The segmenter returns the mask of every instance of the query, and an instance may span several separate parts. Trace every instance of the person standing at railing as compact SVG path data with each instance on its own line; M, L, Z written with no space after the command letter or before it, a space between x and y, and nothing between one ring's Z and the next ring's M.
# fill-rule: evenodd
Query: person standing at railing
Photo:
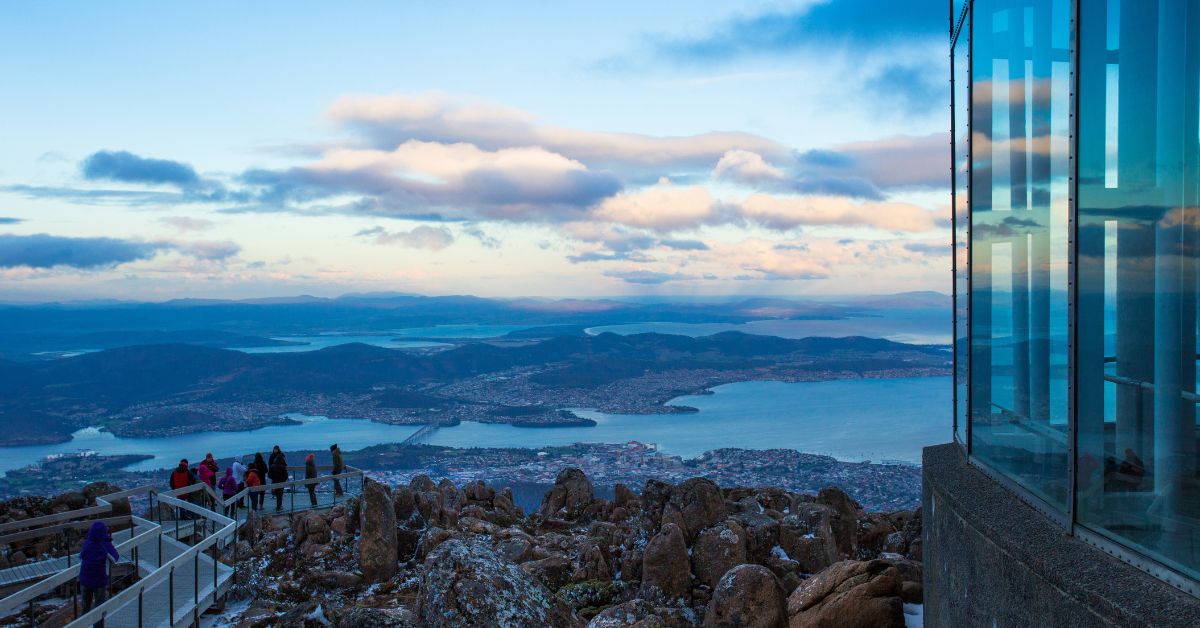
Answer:
M226 469L225 474L218 483L218 487L221 491L223 500L228 501L239 491L239 484L234 477L233 468L232 466ZM230 504L226 510L226 514L232 511L236 511L237 504Z
M311 453L307 455L305 463L305 480L312 480L318 477L318 470L315 461L315 454ZM317 483L308 483L306 487L310 497L311 506L316 507L318 504L316 493Z
M257 474L258 486L265 485L268 479L268 474L269 468L261 453L256 453L254 461L251 465L251 469ZM262 509L265 495L262 491L253 493L257 500L256 509Z
M186 458L181 460L176 469L171 472L170 479L170 489L175 490L185 488L200 483L200 479L197 476L195 469L191 468ZM187 502L196 503L199 501L199 495L195 492L190 492L179 496L179 498ZM179 515L184 519L190 519L195 516L186 510Z
M332 474L336 476L344 472L344 465L341 451L337 443L330 446L332 461ZM343 495L342 486L340 480L333 479L335 497L339 497Z
M214 483L220 476L220 468L212 453L207 453L205 457L200 464L200 466L208 468L211 472ZM210 483L210 487L214 485Z
M254 467L247 470L244 482L245 487L252 489L263 485ZM253 510L261 510L264 494L259 491L252 491L250 494L250 508Z
M268 472L268 477L274 485L286 483L289 479L289 475L286 458L277 444L270 457L270 462ZM273 488L272 492L275 497L277 512L282 510L284 487Z
M206 484L211 488L215 488L215 472L206 464L202 461L198 467L198 474L200 481Z
M192 477L190 472L188 460L182 458L176 469L171 472L169 484L172 491L186 487L192 484Z
M233 460L230 467L233 476L237 484L237 491L239 492L245 488L245 476L248 469L242 462L243 458L239 456ZM239 498L237 505L238 508L244 507L244 500Z
M90 527L82 544L80 555L80 570L78 580L82 596L82 612L86 613L106 600L109 582L108 561L110 557L114 561L120 560L120 556L113 544L106 524L102 521L94 521Z

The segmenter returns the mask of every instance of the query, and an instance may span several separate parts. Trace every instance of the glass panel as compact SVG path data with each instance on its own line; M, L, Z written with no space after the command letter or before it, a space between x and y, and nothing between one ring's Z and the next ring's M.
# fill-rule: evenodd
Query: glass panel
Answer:
M972 150L971 227L970 398L971 446L974 455L1065 512L1069 487L1067 464L1067 209L1069 174L1070 30L1071 0L976 0L973 11L971 140Z
M954 91L954 186L955 190L954 233L954 265L955 409L954 427L956 440L966 443L967 402L968 390L967 384L969 352L967 344L969 301L968 264L967 248L969 231L968 199L969 149L969 80L970 22L969 17L963 26L953 52Z
M1104 0L1082 4L1080 62L1078 358L1078 522L1194 577L1200 576L1200 479L1197 475L1196 384L1197 217L1200 139L1200 3L1195 0Z

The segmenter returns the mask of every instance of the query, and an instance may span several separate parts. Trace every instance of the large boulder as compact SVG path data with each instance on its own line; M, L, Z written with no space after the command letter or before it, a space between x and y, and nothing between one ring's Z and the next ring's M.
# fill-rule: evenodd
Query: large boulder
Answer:
M630 512L640 507L640 501L637 495L626 485L622 483L617 483L614 488L614 493L613 508L623 508Z
M818 491L817 502L828 506L831 512L830 523L838 550L843 557L855 557L858 545L858 537L859 519L863 517L865 513L859 504L851 498L842 489L835 487L827 487Z
M650 531L657 531L661 525L662 512L674 490L674 486L665 482L654 479L648 479L645 483L639 500L643 515L643 525Z
M571 562L562 554L556 553L544 558L521 563L520 568L551 590L556 590L568 583L571 579L573 570Z
M787 624L785 595L779 582L771 571L760 565L744 564L730 569L720 580L714 591L703 621L704 628L781 628Z
M714 482L705 478L690 478L679 485L671 492L669 504L676 507L681 517L686 538L692 540L704 529L724 519L726 514L724 498L720 489Z
M833 516L831 509L823 504L811 503L803 503L796 506L793 514L787 516L779 523L779 546L788 558L797 562L804 573L816 573L842 559L832 526Z
M747 542L745 530L735 521L728 520L703 530L699 535L693 545L691 554L693 571L698 581L711 587L715 587L725 573L735 566L747 562Z
M418 613L421 625L433 628L465 626L582 626L581 622L567 606L545 587L516 565L499 557L483 539L467 540L451 539L438 546L426 559L420 585Z
M790 628L904 628L905 624L903 611L901 574L896 567L884 560L866 561L842 561L802 583L788 598L787 607Z
M541 517L550 517L572 519L579 517L594 500L594 487L580 468L566 468L561 471L556 478L554 486L545 494L537 513Z
M730 517L746 531L748 562L764 563L779 544L780 528L780 522L766 514L755 512L739 512Z
M395 488L393 492L394 508L397 521L402 524L408 521L416 510L416 505L414 493L411 488L401 485Z
M690 591L690 563L683 531L675 524L665 523L660 532L651 539L644 549L642 565L642 586L639 596L650 600L673 603L687 599Z
M381 582L395 575L398 565L398 541L396 531L396 515L392 496L388 487L366 477L363 484L360 514L360 525L361 533L358 551L360 569L367 580L373 582Z
M511 488L506 487L494 496L493 501L496 522L502 524L509 524L525 516L523 510L515 504Z

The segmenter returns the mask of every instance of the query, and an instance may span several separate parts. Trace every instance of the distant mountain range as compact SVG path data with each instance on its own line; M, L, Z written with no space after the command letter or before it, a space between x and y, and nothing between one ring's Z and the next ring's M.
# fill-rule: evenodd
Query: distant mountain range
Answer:
M764 319L831 320L875 315L888 308L944 308L949 312L949 297L940 293L922 292L880 296L812 299L750 298L735 300L626 301L611 299L492 299L470 296L426 296L386 293L349 294L336 298L301 296L234 301L226 300L183 299L156 303L78 303L0 306L0 357L20 361L38 353L104 349L130 345L179 342L214 347L270 346L272 336L306 335L332 331L368 333L450 324L554 326L596 326L651 322L678 323L740 323Z

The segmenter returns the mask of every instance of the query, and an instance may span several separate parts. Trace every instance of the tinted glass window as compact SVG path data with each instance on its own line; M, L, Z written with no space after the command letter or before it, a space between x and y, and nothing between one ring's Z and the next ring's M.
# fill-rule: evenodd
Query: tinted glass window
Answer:
M1070 0L976 0L972 15L971 199L971 288L970 411L972 451L978 458L1064 511L1069 494L1067 414L1067 265L1070 72Z

